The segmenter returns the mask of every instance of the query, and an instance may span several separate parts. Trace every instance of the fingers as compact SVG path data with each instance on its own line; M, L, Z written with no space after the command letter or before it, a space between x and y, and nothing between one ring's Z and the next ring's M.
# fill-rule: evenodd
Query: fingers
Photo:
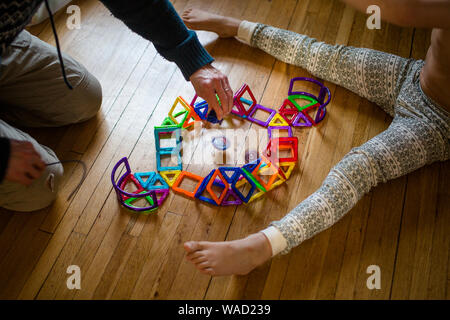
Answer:
M26 169L26 172L34 179L36 179L40 177L45 168L40 159L40 158L35 156L35 157L32 158L29 164Z
M225 77L223 81L222 79L222 85L226 94L228 98L228 113L230 113L233 107L233 101L234 99L233 92L229 83L229 81L227 77Z
M233 93L227 77L222 73L211 65L209 64L196 71L190 78L190 80L197 94L205 100L210 108L215 111L218 119L222 120L224 116L231 112L233 105ZM220 102L216 99L219 98Z
M229 113L228 108L228 97L224 89L221 80L221 82L216 91L221 103L219 107L221 108L222 116L222 117L228 114Z
M224 114L222 109L219 103L215 94L215 90L213 88L211 91L210 90L205 98L205 99L207 102L209 107L213 109L216 113L218 119L221 120L223 119Z
M46 166L40 155L36 150L31 142L23 141L11 140L11 148L10 157L8 163L8 168L5 177L9 180L28 186L32 184L34 180L39 178L45 170Z

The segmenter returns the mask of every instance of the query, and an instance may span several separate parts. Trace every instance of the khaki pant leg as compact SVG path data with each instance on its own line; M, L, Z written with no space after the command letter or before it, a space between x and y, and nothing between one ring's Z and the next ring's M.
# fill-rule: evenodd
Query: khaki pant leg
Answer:
M42 41L24 30L17 37L1 56L0 63L0 118L11 124L30 127L45 127L60 126L84 121L94 116L100 108L102 99L102 91L99 81L79 63L68 55L63 54L65 69L69 81L74 90L69 89L64 82L57 53L56 48Z
M61 182L63 173L63 167L60 163L52 166L47 166L42 175L29 186L25 186L17 183L4 180L0 185L0 207L15 211L28 212L38 210L49 206L54 200ZM59 161L54 152L49 148L40 144L30 136L22 131L13 127L0 119L0 137L5 137L11 139L23 141L28 141L32 143L35 149L40 155L43 161L47 164Z

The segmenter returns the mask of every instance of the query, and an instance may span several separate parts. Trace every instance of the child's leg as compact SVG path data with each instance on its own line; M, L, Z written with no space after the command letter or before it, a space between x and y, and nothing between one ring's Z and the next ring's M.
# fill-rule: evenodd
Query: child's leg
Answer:
M305 240L330 227L346 214L358 201L361 197L379 183L384 182L406 174L435 161L448 159L449 155L448 139L432 124L426 122L420 118L397 116L388 129L361 146L354 149L348 154L332 169L320 188L279 221L273 222L270 227L261 232L266 235L267 239L259 233L240 240L228 242L189 242L184 245L188 253L188 259L196 265L202 272L213 275L245 274L271 257L269 250L275 255L281 252L285 253Z
M214 32L223 37L230 37L234 36L248 44L261 49L280 60L295 65L302 67L318 77L344 87L377 104L393 117L393 108L408 69L409 65L414 60L409 60L393 55L369 49L356 48L339 45L331 45L320 42L307 36L269 26L218 15L196 9L190 9L185 12L182 17L187 26L195 30L206 30Z
M243 21L240 25L238 32L238 38L255 47L259 48L280 60L284 62L302 67L317 77L344 87L377 104L393 117L393 109L409 65L414 60L409 60L390 54L370 49L350 47L339 45L330 45L304 35L266 25Z
M271 224L282 233L284 239L276 238L270 240L279 251L283 249L285 253L305 240L330 227L346 214L357 203L361 197L378 184L404 175L435 161L443 161L448 159L448 142L437 132L436 128L418 119L406 117L396 117L388 129L361 146L354 149L348 154L332 169L320 188L313 194L306 199L281 220Z

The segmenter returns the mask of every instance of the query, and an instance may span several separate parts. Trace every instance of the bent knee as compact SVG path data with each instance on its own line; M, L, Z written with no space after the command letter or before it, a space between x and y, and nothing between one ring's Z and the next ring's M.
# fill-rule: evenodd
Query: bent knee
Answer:
M2 185L1 191L4 201L2 201L0 206L6 209L21 212L30 212L43 209L49 206L55 201L61 182L63 174L63 168L61 164L58 164L47 167L43 174L29 186L25 186L7 182Z
M76 123L88 120L96 115L100 109L102 102L102 88L100 83L97 78L88 72L87 72L83 79L78 86L74 88L73 96L74 100L72 113L74 117L72 122Z

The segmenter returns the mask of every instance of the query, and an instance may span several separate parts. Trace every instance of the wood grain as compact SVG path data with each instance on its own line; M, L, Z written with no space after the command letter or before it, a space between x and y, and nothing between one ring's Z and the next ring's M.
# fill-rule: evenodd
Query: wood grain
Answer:
M119 207L109 179L112 167L122 156L127 156L134 171L155 169L153 127L163 120L176 97L180 95L189 100L194 92L173 64L161 58L150 43L133 33L110 14L98 0L74 1L82 9L82 29L66 30L64 12L56 15L56 25L63 50L81 62L101 81L104 95L101 111L96 117L82 124L55 129L34 129L29 132L40 141L52 147L61 159L82 159L89 170L86 180L71 201L65 201L81 176L81 168L73 164L65 165L65 174L60 195L54 205L37 213L24 215L0 209L0 297L8 299L376 299L450 299L450 256L449 163L437 163L377 187L367 195L337 224L284 255L278 256L246 276L212 278L201 274L186 260L182 244L190 239L216 241L239 239L264 228L272 221L278 220L318 188L330 169L350 150L386 129L391 119L375 105L340 87L327 83L334 96L322 125L312 129L296 129L294 133L299 139L300 161L288 182L247 206L217 208L170 193L163 207L149 216L137 216ZM260 0L238 1L177 0L172 2L179 13L189 7L197 7L216 13L268 24L305 34L330 43L367 47L417 59L424 59L430 40L430 31L421 29L401 28L383 22L381 30L368 30L365 25L366 16L336 0ZM260 103L269 107L279 107L286 95L290 78L297 76L311 76L304 70L278 61L266 54L232 39L220 39L211 32L197 32L201 41L216 60L214 64L227 74L234 89L247 82ZM205 176L214 166L193 163L193 153L201 148L213 152L212 145L193 139L194 132L184 132L185 143L195 151L184 154L184 169ZM66 286L68 265L79 265L82 273L82 290L69 290ZM367 269L371 264L381 267L381 290L369 290L366 285ZM55 44L50 26L47 22L29 29L44 41ZM240 129L246 136L254 126L250 122L224 121L224 128ZM263 144L265 139L259 136L258 143Z

